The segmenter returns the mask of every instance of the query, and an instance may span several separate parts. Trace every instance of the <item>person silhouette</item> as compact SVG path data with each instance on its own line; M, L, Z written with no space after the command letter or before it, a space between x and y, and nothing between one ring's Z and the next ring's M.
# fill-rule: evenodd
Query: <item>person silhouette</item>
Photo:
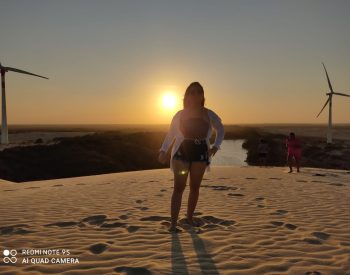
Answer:
M193 214L197 204L201 182L205 171L210 171L210 163L211 159L219 149L224 137L224 128L220 117L213 111L205 107L204 89L199 82L193 82L187 87L183 101L183 109L178 111L172 119L169 130L165 138L159 151L158 160L164 164L167 160L167 153L168 149L175 139L171 153L170 164L170 168L174 175L174 187L171 202L171 225L169 229L170 232L178 232L181 230L177 228L177 222L181 206L182 196L185 189L188 176L189 174L190 179L189 183L190 189L188 200L187 215L187 222L192 226L198 226L193 219ZM216 134L214 145L212 147L209 141L213 128Z
M286 140L287 154L287 161L290 169L288 173L292 173L293 171L293 160L295 160L297 171L298 172L300 172L300 166L301 152L302 152L301 148L301 144L300 140L296 138L295 134L292 132L291 132Z
M258 146L257 150L258 148L259 162L260 166L266 166L266 162L269 150L269 146L265 140L264 139L260 139Z

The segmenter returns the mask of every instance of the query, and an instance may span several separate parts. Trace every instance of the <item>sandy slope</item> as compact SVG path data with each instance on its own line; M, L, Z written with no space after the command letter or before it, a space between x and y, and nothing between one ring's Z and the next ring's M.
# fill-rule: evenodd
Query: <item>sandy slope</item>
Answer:
M287 174L284 168L212 167L212 171L205 174L196 215L203 225L194 231L183 224L183 231L178 234L170 234L166 231L169 218L169 205L172 189L172 175L169 169L122 173L17 184L0 181L0 239L1 249L14 249L18 251L16 264L0 262L0 274L39 274L43 273L82 274L169 274L320 274L350 274L350 173L345 171L305 169L299 174ZM23 248L42 249L69 249L70 257L79 259L78 264L22 264L24 257L21 253ZM183 206L180 216L184 217L188 193L188 187L184 193ZM51 259L52 256L34 256Z

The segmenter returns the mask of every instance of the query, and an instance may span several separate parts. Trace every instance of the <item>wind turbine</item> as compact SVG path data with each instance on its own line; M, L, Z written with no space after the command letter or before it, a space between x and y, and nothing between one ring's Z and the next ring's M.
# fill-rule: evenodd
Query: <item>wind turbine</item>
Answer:
M350 95L347 94L334 92L324 63L322 63L325 71L329 87L330 90L331 91L325 94L329 97L321 110L317 116L318 117L322 112L327 105L328 103L329 105L329 115L328 124L327 139L327 143L331 144L332 142L332 96L334 95L338 95L343 96L350 97Z
M35 76L42 78L49 79L46 77L35 74L22 70L10 67L5 67L0 64L1 78L2 98L2 117L1 138L1 144L8 144L8 131L7 122L6 105L5 84L5 73L10 71Z

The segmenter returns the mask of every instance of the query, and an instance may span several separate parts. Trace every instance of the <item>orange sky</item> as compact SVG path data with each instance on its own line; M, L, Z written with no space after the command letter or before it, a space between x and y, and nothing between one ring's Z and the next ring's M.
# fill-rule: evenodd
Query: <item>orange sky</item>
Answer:
M0 12L0 25L8 27L2 31L1 61L4 66L15 67L50 77L48 80L12 73L6 74L8 123L13 124L149 124L169 123L173 114L180 108L185 89L193 81L199 81L205 88L206 106L219 114L225 124L266 123L327 123L327 110L316 120L317 115L327 98L328 87L321 62L325 62L335 91L350 93L350 36L346 35L350 27L350 18L347 12L350 8L350 1L317 1L318 5L311 1L196 1L190 2L184 1L168 2L153 0L138 3L113 1L101 4L96 1L16 1L3 1ZM335 123L350 123L350 98L335 97L333 114ZM161 103L162 97L169 90L177 96L178 106L174 109L164 109ZM13 17L17 19L9 24Z

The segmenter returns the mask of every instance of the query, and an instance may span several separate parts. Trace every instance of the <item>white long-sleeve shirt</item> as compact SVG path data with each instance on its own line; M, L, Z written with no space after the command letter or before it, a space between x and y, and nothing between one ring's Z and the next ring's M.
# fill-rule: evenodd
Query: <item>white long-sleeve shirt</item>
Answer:
M173 157L179 148L184 138L183 134L180 129L180 120L181 114L184 110L179 110L172 119L169 130L167 134L159 151L167 152L175 137L175 141L171 153L170 169L173 171L173 167L172 162ZM210 126L207 133L206 142L210 149L210 138L212 134L212 130L216 131L216 136L214 146L220 149L220 146L224 138L224 128L220 117L213 111L207 108L204 108L207 110L210 121ZM210 171L210 165L208 165L205 171Z

